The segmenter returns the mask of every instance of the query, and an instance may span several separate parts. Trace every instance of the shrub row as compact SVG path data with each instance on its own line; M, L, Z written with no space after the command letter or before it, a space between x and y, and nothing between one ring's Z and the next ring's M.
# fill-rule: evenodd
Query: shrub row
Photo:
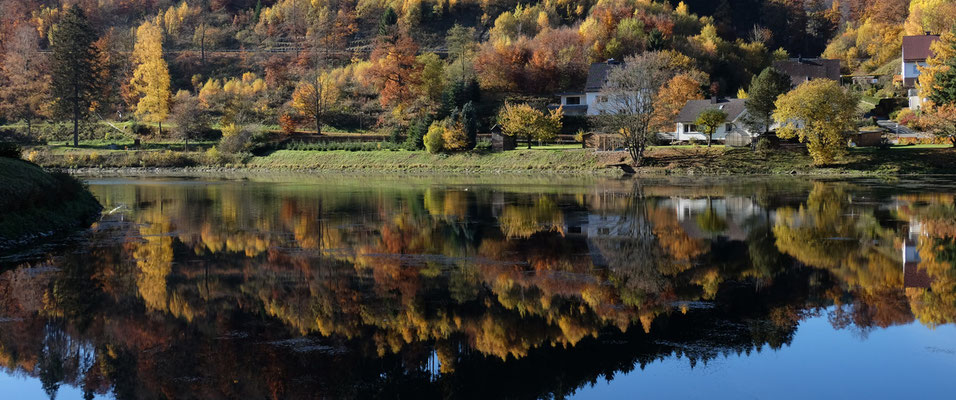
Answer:
M300 142L292 142L285 145L285 149L299 151L335 151L339 150L346 151L397 151L402 149L401 144L389 142L323 142L309 143L298 141Z
M222 152L215 148L211 148L204 152L156 151L134 151L102 153L98 152L76 152L64 154L55 154L42 150L27 150L24 159L46 167L77 168L94 168L98 167L113 168L142 167L168 168L202 166L215 166L236 165L244 163L250 157L248 153L229 154Z

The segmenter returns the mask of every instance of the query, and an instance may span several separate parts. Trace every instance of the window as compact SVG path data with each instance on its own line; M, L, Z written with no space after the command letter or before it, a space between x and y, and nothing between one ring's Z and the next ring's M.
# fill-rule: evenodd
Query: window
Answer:
M696 132L696 126L693 124L685 124L684 127L684 132L687 133L692 132Z
M567 97L566 100L566 105L579 105L580 103L580 97L574 96L570 97Z
M730 123L727 123L725 126L725 131L728 132L729 132L733 131L735 127L734 124Z

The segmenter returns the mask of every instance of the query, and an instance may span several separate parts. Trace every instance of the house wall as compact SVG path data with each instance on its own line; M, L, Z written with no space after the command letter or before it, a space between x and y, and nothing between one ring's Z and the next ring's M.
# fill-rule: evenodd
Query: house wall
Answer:
M588 107L587 115L599 115L603 112L600 111L607 109L606 108L603 103L599 101L599 92L590 92L586 94L586 100Z
M679 141L688 141L692 140L706 142L708 136L698 130L698 129L688 132L684 132L685 123L676 123L676 139ZM723 141L729 132L739 132L748 136L753 136L741 123L739 119L732 122L733 128L729 131L726 129L728 124L722 124L713 135L712 140L715 141Z
M913 111L919 110L923 101L918 95L914 96L909 96L908 99L908 108Z

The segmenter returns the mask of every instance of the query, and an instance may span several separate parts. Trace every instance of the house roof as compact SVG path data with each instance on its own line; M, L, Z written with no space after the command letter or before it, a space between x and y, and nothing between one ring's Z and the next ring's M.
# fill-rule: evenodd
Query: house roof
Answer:
M904 288L930 288L933 281L932 277L930 277L926 269L919 267L919 262L905 262L903 270L903 284Z
M587 80L584 88L586 92L595 92L600 91L607 79L609 71L614 67L623 65L624 63L611 59L606 62L596 63L591 64L589 70Z
M796 58L792 59L775 61L773 65L774 68L790 76L793 85L798 85L809 80L821 78L826 78L840 82L840 60L833 59L805 58Z
M743 99L730 99L720 98L715 104L712 99L696 100L691 100L686 103L676 118L676 122L683 123L693 123L701 112L708 109L715 108L719 109L727 114L727 121L730 122L735 120L743 113L745 100Z
M902 50L903 60L906 62L911 62L924 61L933 55L933 53L930 48L931 44L939 39L939 35L918 35L914 36L904 36L902 40Z

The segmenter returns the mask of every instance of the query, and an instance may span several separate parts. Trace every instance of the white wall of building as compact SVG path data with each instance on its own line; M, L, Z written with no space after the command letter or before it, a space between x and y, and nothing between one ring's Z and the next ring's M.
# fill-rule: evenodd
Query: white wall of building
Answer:
M708 136L701 132L699 127L693 124L676 123L676 139L679 141L688 141L692 140L706 142ZM720 125L713 135L712 140L718 140L722 141L726 139L727 134L734 131L743 133L749 136L752 136L741 124L738 120Z
M602 110L606 110L605 102L600 102L600 97L598 92L588 92L586 95L588 107L588 115L594 116L595 115L600 115Z

